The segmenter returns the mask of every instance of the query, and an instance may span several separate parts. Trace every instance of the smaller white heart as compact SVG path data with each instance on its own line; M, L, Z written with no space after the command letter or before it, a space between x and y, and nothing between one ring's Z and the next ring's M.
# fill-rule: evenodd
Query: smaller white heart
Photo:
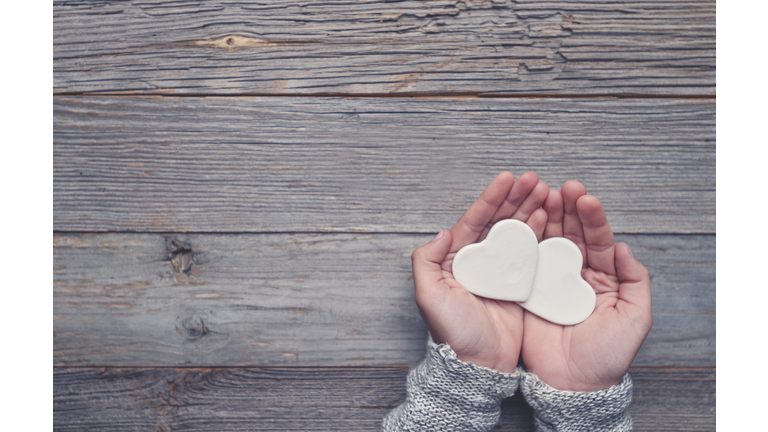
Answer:
M496 223L482 242L468 245L459 250L453 260L452 271L454 278L473 294L488 298L510 301L523 301L529 298L536 273L537 259L539 252L537 239L532 229L521 221L509 219Z
M576 244L562 236L541 241L538 246L538 263L532 290L529 298L525 301L518 303L525 309L551 322L562 325L572 325L580 323L590 316L596 305L596 295L593 289L581 276L583 258L580 250Z

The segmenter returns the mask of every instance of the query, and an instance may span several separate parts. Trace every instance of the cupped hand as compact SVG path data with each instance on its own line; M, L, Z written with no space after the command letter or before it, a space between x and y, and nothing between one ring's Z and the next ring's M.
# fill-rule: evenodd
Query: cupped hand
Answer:
M541 241L547 221L547 213L541 208L549 192L548 186L538 180L538 176L531 172L524 173L516 181L510 172L502 172L490 183L477 200L450 230L441 230L434 240L414 251L412 257L416 301L423 319L436 342L449 344L461 360L504 372L513 372L517 366L523 337L523 311L517 303L484 298L473 295L454 279L452 272L452 262L457 251L466 245L483 240L492 226L498 221L510 218L526 222Z
M551 190L543 207L549 215L543 238L566 237L578 245L584 258L582 276L594 289L597 296L596 307L592 315L580 324L569 326L554 324L526 311L524 315L525 329L522 350L523 361L528 371L537 375L542 381L559 390L590 391L605 389L620 383L652 326L650 276L648 271L632 254L628 245L624 243L614 244L614 237L599 199L586 194L585 186L574 180L563 184L561 191Z

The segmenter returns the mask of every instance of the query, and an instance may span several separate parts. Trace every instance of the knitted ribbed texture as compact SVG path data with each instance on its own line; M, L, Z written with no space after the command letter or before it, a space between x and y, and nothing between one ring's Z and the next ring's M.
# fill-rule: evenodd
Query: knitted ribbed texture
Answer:
M436 343L430 338L428 342L426 359L416 368L409 373L407 381L407 399L384 419L382 430L386 432L405 431L488 431L496 425L500 416L502 399L513 395L519 385L520 369L514 373L504 373L459 360L449 345Z
M620 384L604 390L587 392L573 392L556 390L540 380L537 376L531 373L523 373L520 386L520 390L527 402L534 409L534 421L537 432L579 432L583 431L618 432L632 431L632 420L627 411L632 395L632 382L628 374L624 376Z

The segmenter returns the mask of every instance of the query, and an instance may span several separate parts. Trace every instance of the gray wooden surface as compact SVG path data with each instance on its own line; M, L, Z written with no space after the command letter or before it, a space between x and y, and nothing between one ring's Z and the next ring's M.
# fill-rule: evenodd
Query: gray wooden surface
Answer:
M652 272L654 327L630 370L636 384L630 409L638 431L715 431L716 344L715 1L679 1L533 0L313 2L133 1L53 1L54 211L53 255L54 431L113 431L377 430L384 415L404 399L406 370L423 357L426 331L414 304L409 257L411 250L454 222L498 171L535 171L552 186L577 178L605 203L612 226ZM519 395L504 401L498 430L532 431L531 411Z
M312 2L298 0L254 3L216 1L174 2L156 0L139 2L93 1L54 1L54 93L115 92L158 94L241 94L245 93L292 94L343 93L399 94L404 93L609 94L715 95L715 1L649 1L630 3L611 0L564 0L555 2L527 0Z
M415 365L423 359L427 334L414 302L410 255L414 248L429 241L432 235L368 234L270 234L250 235L63 234L54 236L54 366L360 366ZM634 253L652 272L654 327L637 357L634 366L715 366L715 236L621 235L616 241L627 241Z
M54 422L58 431L173 431L184 430L230 432L250 431L323 430L377 431L386 413L404 400L406 370L402 368L289 368L259 369L247 368L225 369L102 369L81 368L54 370ZM711 369L635 369L630 370L634 383L634 395L630 410L637 431L712 431L715 423L715 377ZM500 422L494 430L517 431L533 431L531 411L519 394L503 402Z
M715 233L715 102L707 100L519 99L215 98L57 97L54 106L54 229L64 231L125 231L274 232L297 231L433 232L452 225L496 174L507 169L518 175L530 169L555 188L568 179L578 179L605 203L613 229L619 232L668 233Z

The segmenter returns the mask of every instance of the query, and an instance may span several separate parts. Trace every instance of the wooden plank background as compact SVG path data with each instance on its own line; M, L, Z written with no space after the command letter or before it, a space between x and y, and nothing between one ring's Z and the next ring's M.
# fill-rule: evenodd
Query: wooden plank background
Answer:
M400 368L347 368L322 368L130 369L57 369L54 373L54 421L60 431L107 430L119 432L140 430L157 431L188 430L222 432L302 430L339 430L378 431L384 416L404 399L407 370ZM714 431L715 413L715 395L714 374L710 369L641 369L631 370L634 382L633 401L629 408L637 430L676 431ZM501 420L494 430L534 431L531 410L519 394L503 401Z
M254 93L285 94L359 93L388 94L436 92L514 94L538 93L601 94L715 95L715 1L661 0L630 3L611 0L572 0L550 1L523 0L315 2L292 0L257 4L217 1L142 2L76 1L54 2L54 91L59 93L116 92L155 94L229 94Z
M637 430L715 430L716 337L715 212L715 1L649 1L631 4L605 0L390 1L311 3L290 0L255 3L142 1L54 1L54 230L53 234L54 430L230 431L259 430L378 430L384 415L404 399L406 372L424 357L426 330L415 307L409 257L412 249L455 221L498 171L534 171L553 187L575 177L605 203L612 227L652 272L654 327L630 370L636 385L631 410ZM504 401L498 430L533 430L530 409L519 395Z
M476 99L206 98L62 97L55 100L54 199L55 229L63 231L147 231L268 232L302 231L431 232L451 226L499 171L511 170L518 175L531 169L554 187L576 177L606 203L613 228L619 232L670 233L715 233L715 101L583 99Z
M119 234L59 234L54 237L56 267L54 273L54 364L58 366L308 366L360 366L417 365L423 358L427 333L414 304L410 252L433 235L378 234L208 234ZM633 366L715 366L715 268L706 264L715 261L715 236L620 235L616 241L627 241L634 253L651 271L653 284L654 327Z

